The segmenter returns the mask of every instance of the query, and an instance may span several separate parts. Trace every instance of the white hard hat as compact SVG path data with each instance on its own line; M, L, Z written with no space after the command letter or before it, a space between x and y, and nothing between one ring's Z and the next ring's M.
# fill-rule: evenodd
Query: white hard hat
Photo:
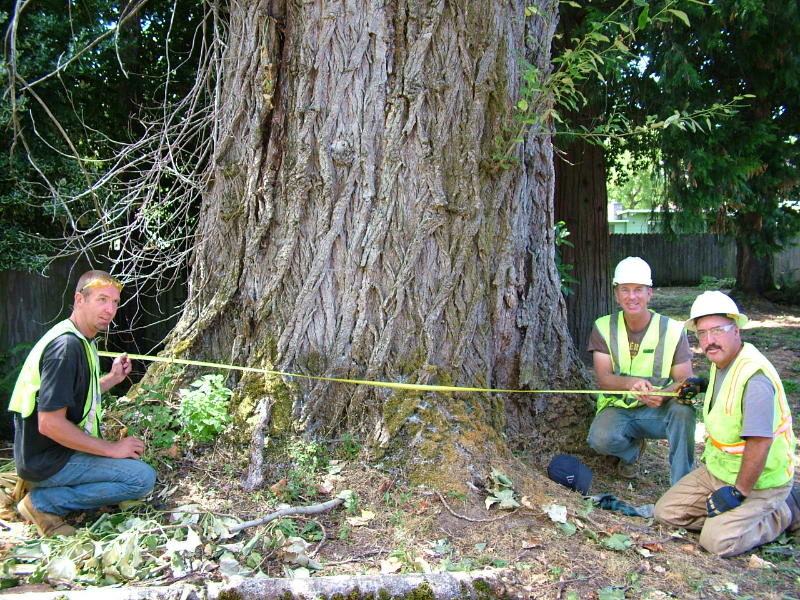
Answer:
M693 331L697 330L695 322L700 317L712 315L724 315L734 320L740 329L744 327L749 321L748 317L740 312L734 300L724 293L720 291L706 291L697 297L691 308L690 317L685 323L685 327L689 330Z
M642 259L638 257L627 257L617 264L612 282L613 285L624 284L638 284L652 286L652 279L650 266Z

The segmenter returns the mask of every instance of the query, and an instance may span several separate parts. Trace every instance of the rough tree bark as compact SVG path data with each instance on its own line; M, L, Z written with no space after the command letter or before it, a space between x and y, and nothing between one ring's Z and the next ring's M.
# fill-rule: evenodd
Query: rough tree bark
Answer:
M519 93L520 56L548 72L555 21L554 2L537 1L541 15L525 17L526 2L375 1L307 2L256 0L231 4L223 76L218 85L216 147L204 194L187 305L165 353L308 374L350 378L505 388L568 388L586 385L568 331L553 254L553 163L550 137L533 130L516 149L517 164L504 170L490 160L508 127ZM548 440L538 448L549 451L581 443L592 412L583 396L519 395L409 392L302 379L250 376L235 380L239 418L249 417L260 398L270 396L274 402L270 430L320 435L355 431L375 454L403 462L412 480L462 488L466 471L481 468L508 443Z

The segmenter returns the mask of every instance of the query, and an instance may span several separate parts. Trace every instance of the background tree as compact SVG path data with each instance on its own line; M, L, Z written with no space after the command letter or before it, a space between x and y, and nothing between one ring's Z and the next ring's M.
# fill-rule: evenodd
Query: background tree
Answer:
M521 91L521 59L547 76L556 17L553 3L498 2L408 4L399 2L297 3L263 0L226 6L208 5L197 79L181 99L168 104L160 121L144 122L142 138L118 151L115 171L101 180L114 182L115 202L100 205L109 226L89 225L80 232L79 241L95 244L119 238L125 276L139 275L148 260L180 261L187 230L176 226L199 196L202 202L192 247L190 297L166 350L172 355L336 377L502 388L574 388L586 385L568 333L554 258L552 149L547 119L515 140L508 133ZM272 431L325 435L346 431L359 435L375 453L405 464L412 479L462 488L466 473L480 468L507 445L547 439L546 451L581 444L592 409L584 397L400 391L303 379L276 379L250 374L228 380L236 386L239 426L261 402L273 403ZM512 163L493 160L499 146L508 148ZM159 221L158 235L138 236L151 221Z
M0 69L5 88L0 105L0 142L7 151L2 154L5 176L0 185L0 269L42 270L55 254L75 251L74 236L76 231L111 228L119 216L101 210L119 198L119 187L101 183L119 148L137 141L150 114L182 92L194 78L196 29L203 13L190 3L124 2L120 5L106 0L93 0L77 4L55 0L10 3L0 15L6 30L5 61Z
M666 223L671 230L710 230L734 235L737 243L737 283L732 293L761 293L775 287L772 278L772 257L800 233L800 214L788 201L797 198L800 176L796 138L800 125L800 14L797 4L768 0L727 0L706 5L687 5L692 28L670 28L643 40L641 53L651 58L643 70L630 70L631 77L640 77L639 89L646 93L640 102L663 108L665 113L690 110L739 95L752 95L749 104L717 125L709 123L701 136L679 128L666 129L657 140L668 199L677 209Z
M798 233L797 212L788 200L796 196L797 176L792 106L797 102L796 76L784 86L783 80L797 69L795 5L787 14L780 3L727 1L706 5L694 2L638 2L562 3L559 54L576 47L588 32L596 31L615 41L634 30L627 50L601 64L601 77L582 78L583 101L576 106L564 105L562 111L568 127L576 131L611 130L607 145L599 145L582 136L564 136L556 163L556 218L565 221L575 247L564 250L564 262L575 264L576 294L567 298L571 334L580 348L588 337L593 319L608 310L610 299L606 206L608 201L606 182L615 166L621 171L632 162L636 169L658 169L661 190L650 206L664 208L666 233L712 230L737 237L737 291L771 288L772 255ZM669 125L669 120L709 110L717 113L699 121ZM643 126L651 132L633 137L612 135L615 121L629 132ZM757 98L737 113L724 103L746 106L736 98L751 93Z
M555 203L556 219L564 222L570 233L571 247L563 249L562 261L575 267L571 274L579 282L570 286L575 292L566 296L570 332L583 360L590 363L590 357L586 349L594 321L612 310L610 249L607 183L610 177L609 150L615 150L625 143L632 128L634 107L626 103L630 95L615 96L621 93L619 80L629 64L638 64L637 56L631 47L646 29L654 30L654 22L669 28L679 18L677 8L682 3L669 0L651 9L646 2L613 0L582 5L576 2L560 2L559 34L555 43L557 56L569 56L590 42L589 47L597 49L593 68L569 74L577 89L556 107L562 117L557 127L561 135L557 136ZM640 123L647 123L645 112ZM648 132L638 134L650 138Z

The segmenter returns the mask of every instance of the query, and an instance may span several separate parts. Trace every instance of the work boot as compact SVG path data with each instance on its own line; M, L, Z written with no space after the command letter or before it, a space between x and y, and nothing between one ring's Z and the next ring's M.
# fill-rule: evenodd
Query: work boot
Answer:
M616 470L618 475L622 478L630 480L637 478L639 474L639 462L645 451L647 444L647 439L641 439L640 442L638 456L630 463L626 463L621 460L618 462Z
M41 537L52 537L57 535L70 536L76 534L76 529L63 521L60 516L53 514L38 511L34 508L29 494L28 493L16 507L25 520L32 522L35 526Z
M787 533L792 534L800 533L800 486L795 482L789 495L786 499L786 502L792 513L792 520L786 530Z

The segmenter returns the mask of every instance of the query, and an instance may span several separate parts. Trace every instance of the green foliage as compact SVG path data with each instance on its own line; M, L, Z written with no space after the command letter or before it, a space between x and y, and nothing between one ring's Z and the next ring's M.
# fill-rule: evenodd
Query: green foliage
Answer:
M608 586L597 591L599 600L624 600L626 596L625 595L624 587L611 586Z
M776 282L777 291L769 295L770 300L784 304L796 305L800 304L800 278L797 277L797 268L786 272L781 272Z
M277 521L276 527L287 537L295 536L299 535L296 522L292 519L281 519Z
M358 439L350 433L346 433L342 435L341 442L341 447L344 460L352 460L357 457L361 447Z
M179 428L179 422L176 416L176 410L172 405L174 381L174 370L169 370L154 384L142 385L141 392L134 403L124 396L109 403L109 411L117 410L122 412L122 422L128 429L128 435L140 438L145 442L145 456L151 458L154 453L169 449L176 441L176 432Z
M629 150L624 150L609 165L607 171L608 178L607 189L609 199L620 203L624 209L647 209L651 210L662 203L664 198L664 192L663 183L659 175L657 167L657 159L649 155L633 155Z
M231 519L221 519L212 515L201 515L186 511L173 513L174 523L166 527L150 509L138 507L117 513L104 513L91 526L79 530L75 536L32 540L17 545L4 555L1 572L20 582L33 583L47 580L52 584L91 586L115 586L132 581L148 581L156 578L166 570L170 570L173 577L183 577L186 573L196 550L202 547L201 534L207 544L218 543L230 536L226 528L234 523Z
M7 407L9 403L17 379L25 359L33 344L27 343L18 343L13 346L6 352L0 354L0 406ZM13 423L10 411L3 410L2 417L0 420L0 436L10 440L13 436Z
M719 278L709 275L703 275L700 283L698 287L702 290L711 290L709 291L724 289L730 289L736 284L736 279L731 277L725 278Z
M497 469L493 469L490 474L493 485L489 496L485 499L485 503L487 510L493 505L498 504L500 508L508 509L520 506L518 502L514 499L515 492L513 488L513 482L503 473Z
M619 551L624 551L632 546L631 537L623 534L613 533L603 541L604 547L610 550Z
M786 394L793 395L800 395L800 382L796 379L786 379L782 381Z
M13 346L6 352L0 354L0 401L3 405L7 405L26 357L33 345L30 343L18 343Z
M122 412L121 422L128 428L128 435L137 437L145 441L146 454L151 455L169 449L180 441L200 444L212 441L223 431L230 419L227 409L232 392L223 385L222 375L204 375L176 394L174 388L174 370L167 370L156 383L143 385L135 401L123 397L111 402L109 410Z
M629 68L625 73L629 104L652 106L665 113L696 110L738 96L748 99L713 127L705 127L701 137L676 127L666 129L658 136L643 141L642 151L651 152L654 145L658 150L661 170L668 194L663 204L667 210L664 225L666 232L711 230L734 235L759 257L781 250L800 232L800 212L795 201L798 195L800 148L795 139L800 122L800 61L795 45L800 30L800 7L795 3L786 4L781 0L755 0L746 2L687 3L685 8L692 27L672 27L646 33L639 38L636 52L649 58L644 68Z
M50 254L54 248L49 242L20 228L19 225L5 223L5 211L3 211L4 218L0 225L0 271L13 270L28 272L41 272L46 268ZM4 202L4 198L0 196L0 208Z
M4 93L0 99L0 144L5 152L0 158L0 268L42 272L48 259L64 248L64 238L102 219L107 228L129 216L113 210L98 210L118 205L116 186L97 186L121 144L140 140L143 129L135 117L158 111L161 102L168 104L183 97L197 69L192 60L201 46L196 39L204 9L202 2L171 3L159 0L141 5L120 25L120 5L102 0L90 0L70 5L66 14L64 4L56 0L37 0L35 8L22 4L12 29L8 12L0 10L0 20L14 54L9 53L0 70Z
M189 388L180 390L181 402L179 414L179 418L182 429L186 432L193 442L200 444L212 441L223 431L230 420L227 410L232 391L223 385L224 378L220 374L208 374L191 383Z
M286 447L286 453L291 462L290 468L284 493L288 499L296 500L305 497L315 497L317 493L317 480L320 473L326 470L328 463L328 457L325 445L316 441L299 438L287 440Z
M555 226L555 236L554 236L556 248L555 255L555 262L560 278L562 294L567 295L574 294L575 290L568 284L577 284L580 282L570 274L574 267L573 265L563 263L559 248L563 245L574 247L573 243L566 239L570 234L564 221L559 221Z

